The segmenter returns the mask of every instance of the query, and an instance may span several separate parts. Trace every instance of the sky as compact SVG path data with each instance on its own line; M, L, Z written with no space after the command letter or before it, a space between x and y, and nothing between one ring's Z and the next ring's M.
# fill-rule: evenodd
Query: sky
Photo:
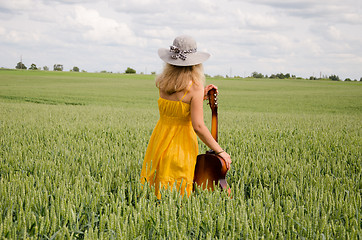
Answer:
M206 51L212 55L204 64L205 73L210 75L237 76L245 77L256 71L265 75L280 73L289 73L303 78L337 75L342 79L348 78L360 80L362 76L362 0L356 0L178 0L100 0L0 0L0 67L14 68L21 59L28 68L33 63L42 68L46 65L51 71L54 64L63 64L65 72L76 66L88 72L108 71L113 72L123 72L130 67L141 73L161 72L164 64L157 54L158 48L169 48L176 36L186 34L191 36L197 41L198 51Z

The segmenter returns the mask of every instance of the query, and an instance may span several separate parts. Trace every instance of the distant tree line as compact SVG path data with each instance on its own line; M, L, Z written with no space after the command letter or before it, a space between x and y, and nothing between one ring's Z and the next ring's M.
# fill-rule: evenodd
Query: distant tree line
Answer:
M271 74L270 76L254 71L252 73L250 77L255 78L260 78L281 79L303 79L300 77L296 77L296 75L292 75L289 73L284 74L284 73ZM329 77L325 76L318 78L312 76L308 79L310 80L314 80L327 79L334 81L341 81L341 80L338 75L330 75ZM53 71L63 71L63 65L61 64L54 64L53 69ZM127 68L124 72L126 74L136 74L136 70L132 68L128 67ZM26 70L27 68L22 62L18 62L15 68L18 69L22 69ZM33 62L29 68L29 70L41 70L41 68L36 66ZM69 71L78 72L81 70L76 66L75 66ZM49 71L49 67L45 66L43 68L44 71ZM215 78L225 78L221 75L216 75ZM349 78L347 78L343 81L353 81ZM206 74L204 75L207 77L211 77L210 75ZM107 73L107 71L101 71L101 73ZM156 74L156 72L151 72L152 75ZM362 83L362 76L359 81L361 81ZM86 72L83 69L82 72ZM143 72L139 73L143 75ZM357 79L353 80L357 82ZM226 76L227 78L230 76Z
M284 73L273 74L268 77L268 75L265 75L265 77L262 73L254 72L251 75L251 77L256 78L262 78L281 79L296 79L297 77L294 75L290 75L289 73L283 74ZM330 75L329 77L325 76L324 78L317 78L313 76L310 77L309 80L314 80L329 79L333 81L341 81L341 80L338 75ZM347 78L343 81L353 81L349 78ZM361 77L359 81L362 81L362 77ZM357 79L353 80L356 81L357 81ZM299 79L301 79L301 78L297 78Z
M135 74L136 72L137 71L132 68L128 67L125 71L126 74Z
M265 77L262 73L254 72L253 72L251 76L251 77L256 78L264 78L279 79L283 79L296 78L296 76L294 75L290 75L290 73L285 73L287 74L281 73L273 74L268 77L268 75L265 75Z
M53 71L63 71L64 69L63 65L61 64L54 64L53 69ZM28 69L22 62L18 62L16 66L14 67L17 69L22 69L26 70ZM125 71L124 73L129 74L136 74L136 70L132 68L128 67ZM29 68L29 70L41 70L41 68L36 66L33 62ZM78 72L80 71L79 67L75 66L69 71ZM48 66L44 66L43 69L45 71L49 71L49 67ZM101 73L105 73L108 71L101 71ZM155 72L151 72L152 75L156 74ZM81 71L85 72L84 70Z
M22 62L18 62L18 63L15 68L18 69L27 69L27 68Z
M61 64L54 64L53 69L53 71L63 71L63 65ZM18 62L16 66L14 67L17 69L22 69L26 70L28 69L22 62ZM29 70L41 70L41 67L38 68L36 65L37 64L32 63L30 67L29 66ZM70 71L78 72L80 71L78 67L74 66ZM43 69L45 71L49 71L49 67L48 66L44 66Z

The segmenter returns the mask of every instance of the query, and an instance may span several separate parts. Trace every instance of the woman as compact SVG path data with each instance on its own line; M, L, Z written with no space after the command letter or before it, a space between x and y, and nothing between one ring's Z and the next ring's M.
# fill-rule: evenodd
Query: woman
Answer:
M160 57L166 64L162 74L157 77L156 81L156 85L159 89L159 93L160 97L158 101L160 116L158 123L154 129L147 148L141 173L141 183L143 184L147 181L151 186L155 186L156 196L161 199L160 188L168 188L172 189L174 185L183 196L186 190L187 196L191 193L193 186L193 180L194 170L198 153L198 144L196 134L209 148L213 150L225 160L228 170L230 167L231 161L230 157L219 145L214 139L205 124L203 118L203 101L209 89L216 88L214 85L208 85L204 90L204 85L205 79L203 71L202 62L206 61L210 55L204 52L198 52L195 40L189 36L178 36L174 41L170 49L159 49L158 53Z

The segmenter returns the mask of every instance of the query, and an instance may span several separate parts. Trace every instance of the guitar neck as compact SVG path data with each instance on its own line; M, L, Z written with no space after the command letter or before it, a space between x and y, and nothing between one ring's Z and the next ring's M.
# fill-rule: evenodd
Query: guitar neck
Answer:
M218 118L217 107L218 109L217 102L217 96L216 89L212 89L208 91L209 101L210 107L212 111L211 134L215 140L218 141Z
M213 111L212 112L212 116L211 129L211 133L216 142L218 142L218 119L217 108Z

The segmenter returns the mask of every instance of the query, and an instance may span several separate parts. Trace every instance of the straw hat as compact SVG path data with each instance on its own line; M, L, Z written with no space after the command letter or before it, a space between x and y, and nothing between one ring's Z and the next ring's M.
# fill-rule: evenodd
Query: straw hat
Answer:
M161 48L158 50L158 54L161 59L167 63L177 66L190 66L199 64L207 60L210 56L210 54L205 52L197 52L197 46L196 41L191 37L186 35L182 35L175 38L172 45L169 49Z

